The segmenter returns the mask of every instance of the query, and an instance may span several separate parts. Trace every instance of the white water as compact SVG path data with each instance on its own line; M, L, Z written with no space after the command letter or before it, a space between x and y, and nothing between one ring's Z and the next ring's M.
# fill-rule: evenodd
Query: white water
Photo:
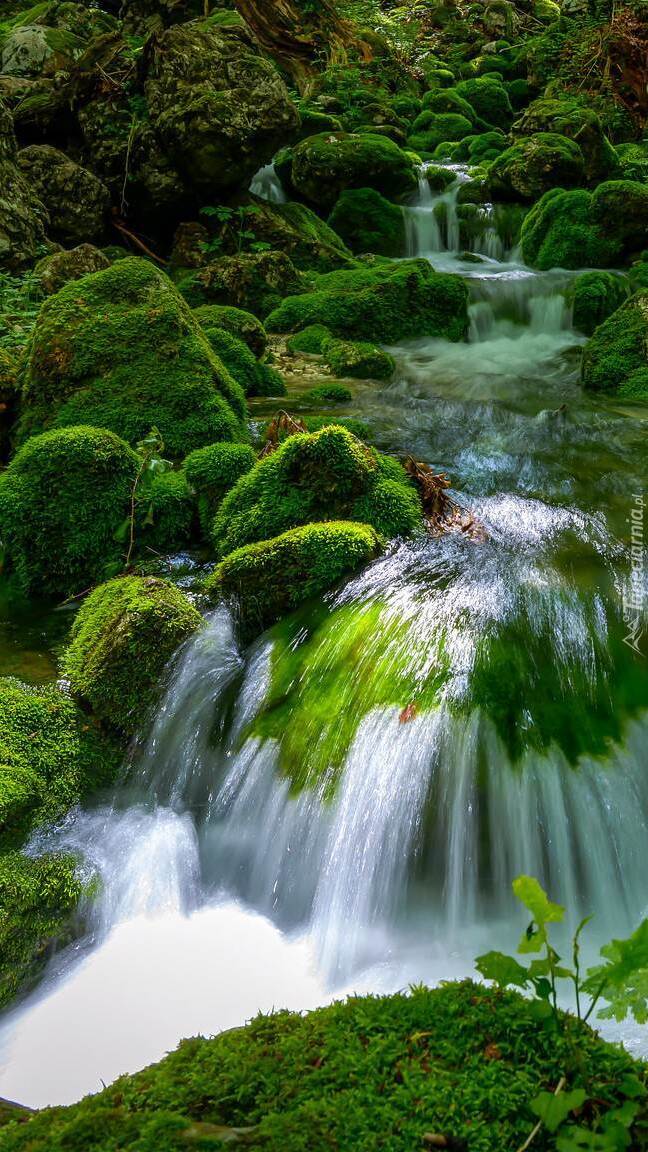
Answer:
M575 917L595 912L594 943L628 931L647 910L648 719L636 718L603 757L583 756L575 768L555 743L544 754L529 748L515 766L491 723L476 711L459 718L450 707L467 691L481 639L522 620L531 641L547 645L559 699L584 683L586 696L618 674L606 657L628 556L608 522L642 477L628 422L583 406L569 357L578 344L563 295L569 273L534 274L502 248L486 208L484 232L472 248L485 258L475 265L460 252L456 194L465 174L457 168L457 184L436 198L422 179L419 203L408 210L409 252L466 277L470 291L470 331L466 344L424 339L398 348L396 380L378 394L373 386L360 400L389 447L412 450L452 472L488 537L480 544L454 537L394 549L340 593L330 609L385 603L377 636L361 650L340 694L339 710L358 708L357 690L381 658L398 668L405 657L421 685L447 653L452 671L437 708L400 723L400 707L370 709L357 726L336 797L328 804L314 791L294 796L279 770L277 743L242 737L269 692L271 645L264 637L246 654L238 650L229 613L222 607L181 657L151 732L137 754L134 775L111 809L77 814L48 843L79 852L102 879L102 895L91 912L89 938L55 960L42 987L5 1019L1 1035L0 1094L33 1105L68 1101L158 1057L183 1036L237 1025L261 1008L314 1006L349 988L384 990L471 973L473 956L490 947L513 948L524 919L513 907L509 882L522 871L539 876ZM309 684L297 681L290 699L314 746L321 734L301 706ZM253 181L253 192L276 200L276 175L266 169ZM573 562L596 575L580 583L559 558L568 539ZM604 460L594 494L584 459ZM631 1047L647 1047L636 1029L617 1031ZM434 211L442 202L447 224L441 228Z
M255 195L272 203L276 203L280 204L285 203L287 199L280 181L275 170L274 164L270 163L259 170L253 178L250 185L250 191Z

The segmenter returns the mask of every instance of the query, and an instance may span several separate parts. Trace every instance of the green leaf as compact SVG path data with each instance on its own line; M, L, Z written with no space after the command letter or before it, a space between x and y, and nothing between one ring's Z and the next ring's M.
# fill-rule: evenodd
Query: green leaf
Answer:
M599 1015L621 1021L630 1013L640 1024L648 1022L648 920L644 920L627 940L614 940L600 949L600 953L606 962L588 969L583 985L584 991L592 997L602 996L609 1004Z
M576 1089L570 1092L562 1092L557 1095L547 1092L542 1092L531 1101L531 1108L534 1113L551 1133L555 1132L573 1110L582 1107L587 1097L584 1089Z
M628 1099L633 1099L642 1097L646 1095L646 1088L638 1078L632 1075L628 1075L623 1077L619 1083L619 1092Z
M477 969L483 977L496 983L501 987L514 986L522 988L526 987L528 983L528 977L527 970L513 957L494 950L477 958L475 964Z
M532 914L534 922L541 928L546 924L552 922L559 922L564 919L565 908L550 901L537 879L532 877L522 875L513 880L513 890L515 895Z

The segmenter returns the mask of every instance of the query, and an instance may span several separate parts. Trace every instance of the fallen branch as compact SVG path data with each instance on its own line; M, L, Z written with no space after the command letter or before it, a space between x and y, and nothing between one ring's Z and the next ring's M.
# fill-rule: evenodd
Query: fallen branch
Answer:
M158 256L138 237L132 232L119 220L113 219L112 224L120 233L126 237L150 258L165 268L168 263Z

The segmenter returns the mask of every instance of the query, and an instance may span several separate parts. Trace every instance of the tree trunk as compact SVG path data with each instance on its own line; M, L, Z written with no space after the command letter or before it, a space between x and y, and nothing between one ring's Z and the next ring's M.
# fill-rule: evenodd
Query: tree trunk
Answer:
M285 68L300 89L304 89L318 68L326 63L341 64L346 62L349 47L354 47L365 57L367 46L356 42L352 26L337 14L333 0L235 0L236 8L255 35L263 49Z

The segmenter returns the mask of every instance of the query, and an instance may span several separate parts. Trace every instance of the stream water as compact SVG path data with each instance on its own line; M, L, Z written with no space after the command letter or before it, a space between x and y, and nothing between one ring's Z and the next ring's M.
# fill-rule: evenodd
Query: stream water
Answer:
M389 384L358 384L353 412L367 421L380 448L414 455L450 473L456 496L483 526L479 540L457 535L393 545L385 556L334 595L240 651L229 609L222 605L178 658L157 716L136 750L128 780L111 806L76 814L32 849L55 846L77 850L103 881L85 940L55 958L38 990L4 1018L0 1035L0 1094L35 1106L70 1101L160 1056L183 1036L238 1025L259 1009L312 1007L348 990L386 990L468 974L480 950L513 947L525 920L512 904L510 881L522 871L538 876L568 908L571 922L593 912L592 946L630 929L648 910L648 669L625 642L624 598L630 586L629 525L646 484L646 411L584 396L578 385L580 345L565 298L569 272L533 273L502 242L488 206L464 251L456 196L466 173L457 168L455 185L433 196L423 172L417 201L407 211L408 252L465 277L471 294L468 341L421 340L394 348L398 371ZM641 1032L628 1025L613 1032L635 1050L646 1050ZM258 176L259 194L273 194L272 172Z

